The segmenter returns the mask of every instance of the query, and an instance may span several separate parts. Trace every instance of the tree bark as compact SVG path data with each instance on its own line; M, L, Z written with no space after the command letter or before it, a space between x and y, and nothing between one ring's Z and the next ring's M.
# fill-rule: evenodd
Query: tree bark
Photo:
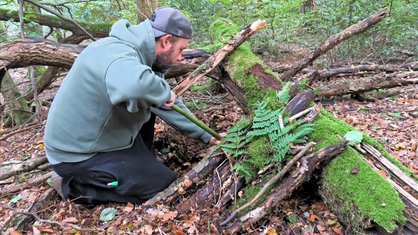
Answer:
M67 68L71 67L75 59L85 47L83 46L67 44L60 44L56 42L43 39L27 38L10 42L0 43L0 70L5 69L9 69L21 67L26 67L30 65L46 65Z

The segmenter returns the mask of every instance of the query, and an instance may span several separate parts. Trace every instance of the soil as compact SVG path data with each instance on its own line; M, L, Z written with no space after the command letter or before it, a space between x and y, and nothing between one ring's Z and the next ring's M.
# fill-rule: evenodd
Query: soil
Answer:
M214 224L213 216L220 212L210 208L200 211L193 211L189 214L181 214L166 205L162 205L150 208L128 204L111 203L90 208L63 200L56 194L40 209L31 213L29 217L36 218L36 222L19 230L15 227L18 218L23 216L41 197L51 191L51 184L45 181L39 184L0 197L0 233L5 234L220 234ZM321 100L328 111L382 143L385 148L404 165L418 175L418 152L417 147L418 135L418 92L417 85L387 90L396 93L395 95L370 101L360 101L349 96ZM328 209L317 195L311 184L305 184L290 197L284 201L261 223L247 230L244 234L344 234L344 226L333 213ZM208 146L200 142L181 135L171 127L159 120L156 126L155 146L157 157L171 168L180 176L186 172L206 155ZM183 100L198 118L219 133L224 132L241 118L242 112L231 96L221 88L215 91L205 91L201 92L189 91L183 95ZM43 140L43 130L46 118L44 114L36 124L24 127L2 128L0 135L0 162L4 165L44 157ZM6 190L45 174L51 170L47 164L40 170L24 173L0 181L0 191ZM116 215L107 221L99 219L104 208L116 208ZM46 99L50 99L57 87L42 96Z

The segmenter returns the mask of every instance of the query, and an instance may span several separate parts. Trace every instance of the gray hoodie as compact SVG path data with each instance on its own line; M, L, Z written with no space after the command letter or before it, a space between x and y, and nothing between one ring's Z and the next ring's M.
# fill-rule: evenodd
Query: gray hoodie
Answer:
M45 130L44 140L47 157L52 164L63 162L77 162L86 160L98 152L105 152L130 148L143 124L148 121L152 112L184 134L194 138L199 138L207 144L212 136L208 133L178 113L168 108L161 107L170 99L170 87L164 79L162 74L152 71L151 67L155 57L155 41L150 22L146 20L138 25L131 25L127 20L119 20L112 26L109 36L92 43L80 53L55 96L49 112ZM174 103L190 112L179 99Z

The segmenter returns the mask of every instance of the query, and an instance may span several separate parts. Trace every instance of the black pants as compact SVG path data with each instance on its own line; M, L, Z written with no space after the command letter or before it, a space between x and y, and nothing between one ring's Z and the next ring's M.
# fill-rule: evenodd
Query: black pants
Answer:
M63 178L62 189L64 197L73 200L78 203L89 204L97 204L107 202L131 202L137 204L142 203L167 187L176 179L176 175L167 167L156 159L153 153L153 144L155 115L152 114L151 119L143 126L132 147L133 148L110 152L101 152L86 161L74 163L62 163L51 166Z

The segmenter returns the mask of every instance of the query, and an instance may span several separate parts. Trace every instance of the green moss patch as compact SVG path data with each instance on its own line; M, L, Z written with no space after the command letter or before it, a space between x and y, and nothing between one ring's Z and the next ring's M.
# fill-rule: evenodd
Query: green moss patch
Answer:
M393 231L400 225L404 224L406 219L403 215L404 205L395 189L366 163L361 155L351 147L347 147L345 151L332 160L324 169L322 177L323 181L321 190L327 191L324 194L332 194L332 200L330 204L339 206L331 209L339 212L338 215L345 215L344 221L353 221L349 225L352 229L361 228L365 224L357 224L355 222L372 220L388 231ZM336 118L331 114L325 110L316 118L314 131L309 137L318 143L316 148L320 148L335 142L346 133L354 128L346 123Z

